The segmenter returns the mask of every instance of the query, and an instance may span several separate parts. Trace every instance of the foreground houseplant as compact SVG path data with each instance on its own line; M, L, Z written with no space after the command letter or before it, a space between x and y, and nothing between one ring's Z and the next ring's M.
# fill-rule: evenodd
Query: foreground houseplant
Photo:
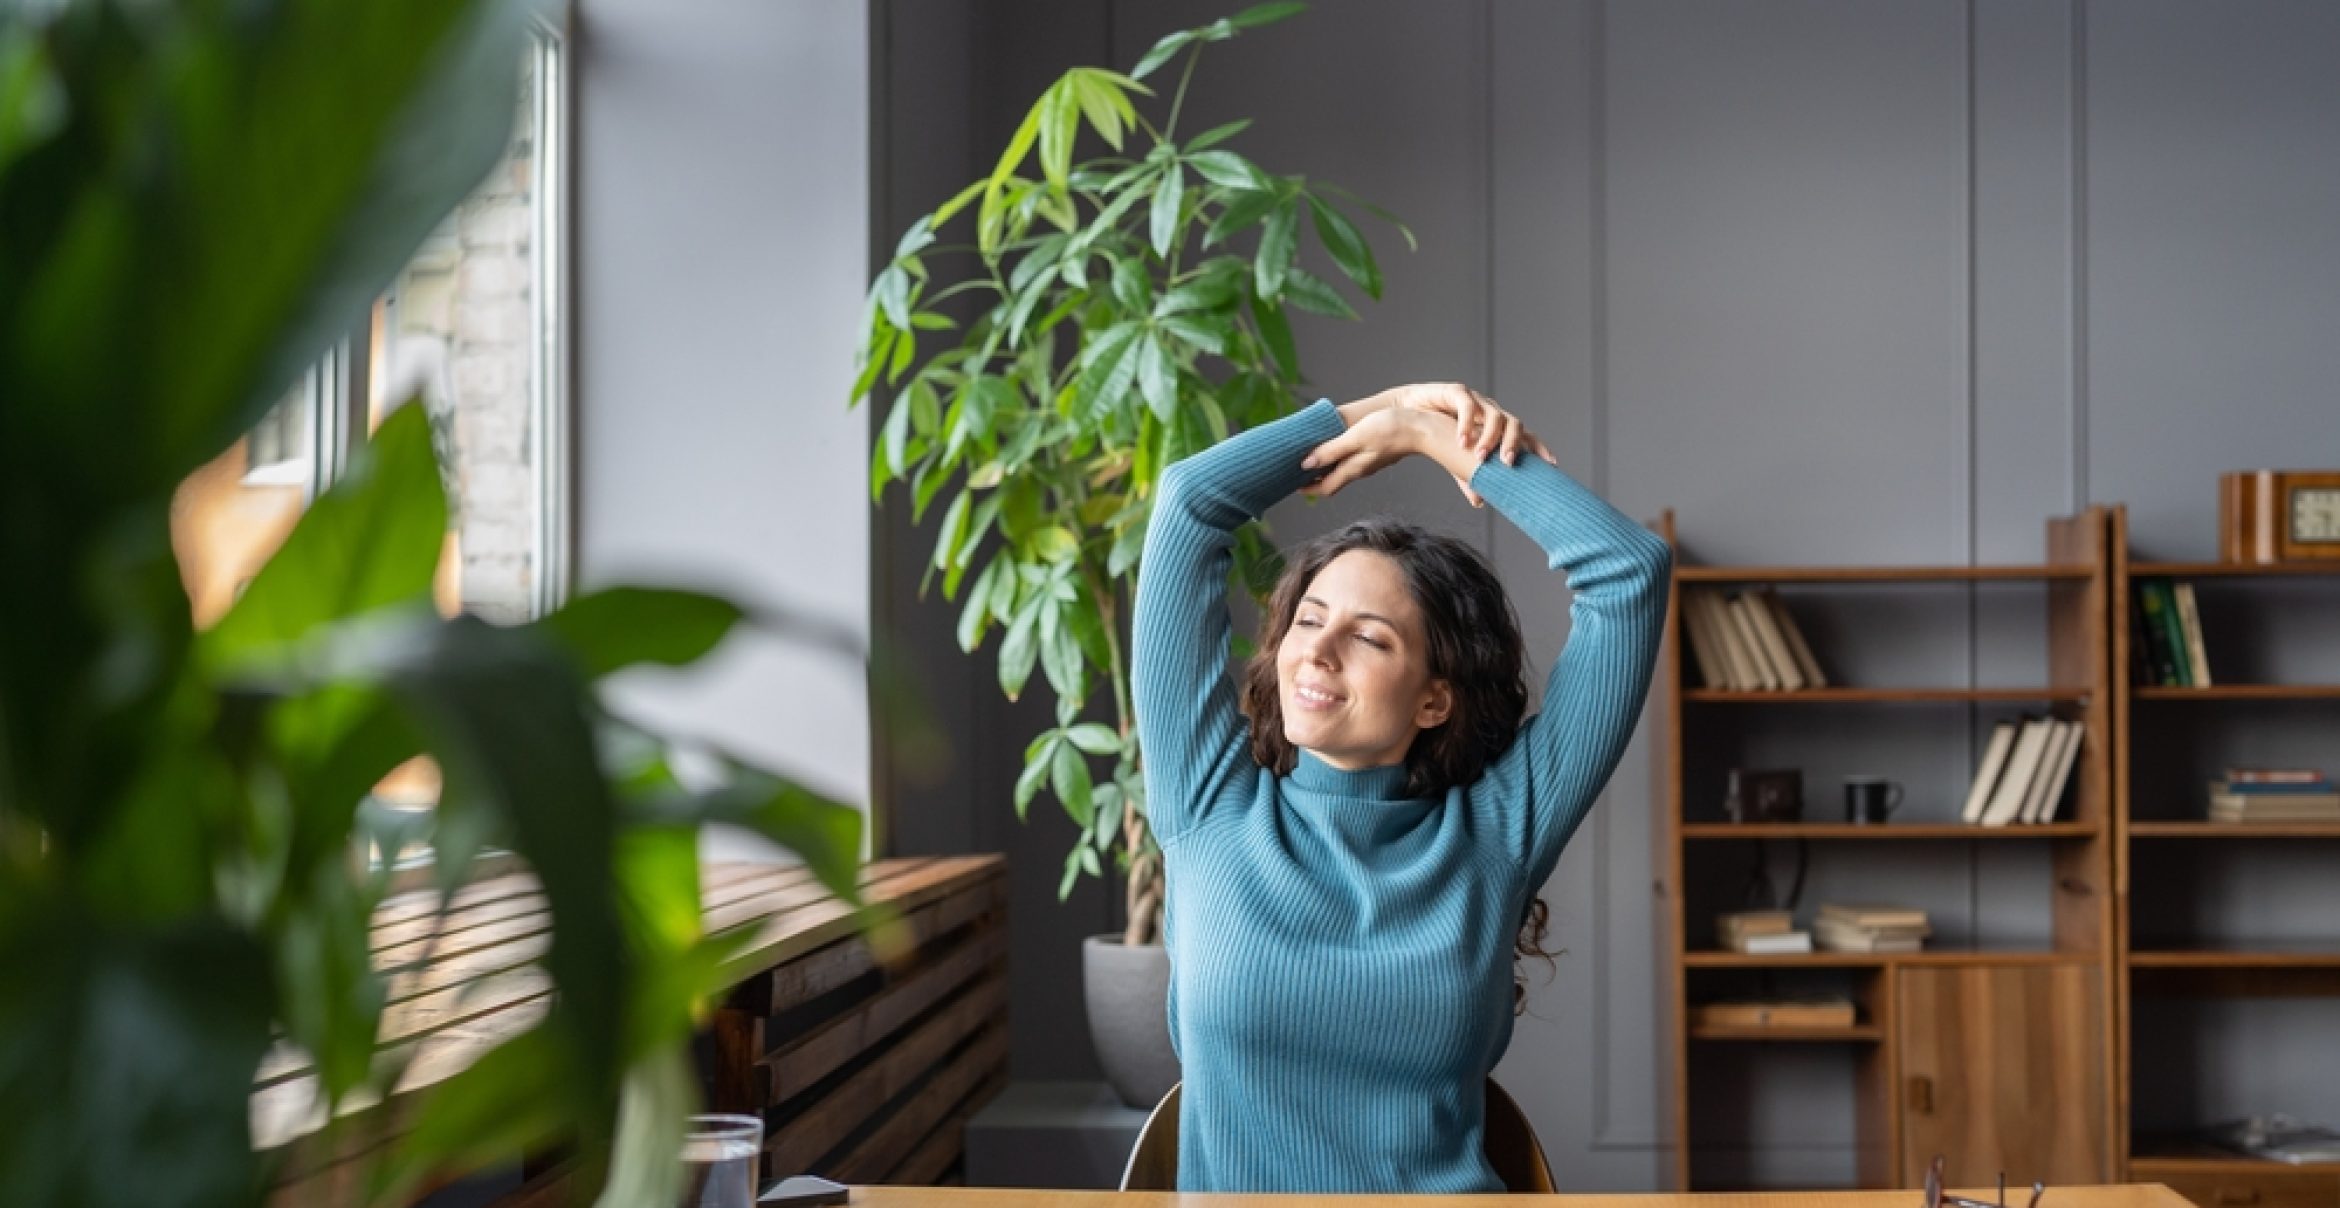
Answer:
M565 1141L607 1204L671 1203L681 1119L697 1096L686 1040L733 944L699 934L695 828L711 817L748 824L804 855L828 887L852 895L860 817L780 779L735 766L726 784L694 793L667 772L662 746L599 711L591 681L626 666L693 662L742 619L729 602L688 592L615 588L584 595L536 624L511 628L437 616L428 603L448 511L420 406L397 410L216 626L196 633L168 535L172 489L238 439L381 291L418 243L491 167L507 138L528 8L492 0L158 0L0 9L0 566L0 920L0 1204L258 1205L280 1157L252 1152L248 1103L261 1057L279 1040L305 1051L331 1097L375 1094L398 1074L373 1054L385 991L368 953L368 921L386 878L351 866L369 839L368 789L399 762L428 753L446 775L434 826L442 891L460 880L481 844L510 846L538 877L553 916L551 1016L432 1091L383 1148L374 1187L392 1198L428 1179Z
M914 521L947 496L928 573L961 608L956 638L972 654L997 623L999 685L1015 700L1038 668L1056 697L1055 725L1030 740L1013 798L1020 818L1046 788L1083 832L1064 860L1060 899L1110 851L1125 880L1125 947L1153 946L1137 973L1091 974L1091 985L1134 983L1133 1001L1160 1027L1162 859L1146 822L1141 756L1131 714L1126 624L1158 472L1229 433L1293 411L1303 384L1287 308L1352 319L1357 315L1335 287L1296 263L1304 226L1357 288L1378 300L1383 282L1370 245L1333 199L1355 200L1338 187L1266 171L1228 146L1250 122L1236 121L1179 141L1176 122L1201 47L1300 12L1304 5L1278 2L1162 38L1127 75L1090 67L1068 70L1031 108L990 173L911 226L870 288L854 403L884 380L894 397L872 453L873 496L897 479L909 484ZM1258 599L1272 586L1281 562L1257 524L1238 532L1235 577ZM1154 96L1142 80L1184 53L1184 71L1159 129L1138 111L1130 95ZM960 329L934 306L967 291L980 294L979 308L956 342L920 359L920 334ZM973 245L938 245L937 233L964 210L971 214ZM964 278L944 286L929 260L971 251ZM1085 122L1111 153L1074 163L1075 142ZM1086 718L1100 684L1111 702L1110 722ZM1257 227L1257 243L1247 256L1229 242ZM1123 146L1140 129L1151 145ZM1036 153L1038 178L1021 174ZM1112 761L1101 779L1090 760Z

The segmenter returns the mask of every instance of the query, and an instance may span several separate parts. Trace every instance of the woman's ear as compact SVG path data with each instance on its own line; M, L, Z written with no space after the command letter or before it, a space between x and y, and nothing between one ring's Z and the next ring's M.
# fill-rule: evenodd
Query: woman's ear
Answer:
M1445 723L1450 717L1454 702L1453 688L1447 680L1437 679L1431 682L1425 702L1417 711L1416 725L1421 729L1426 730L1435 728Z

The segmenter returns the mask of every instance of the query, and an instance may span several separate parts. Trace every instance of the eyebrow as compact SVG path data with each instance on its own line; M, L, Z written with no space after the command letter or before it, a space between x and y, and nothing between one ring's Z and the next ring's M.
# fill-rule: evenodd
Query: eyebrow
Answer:
M1354 614L1361 618L1376 621L1402 633L1403 631L1395 622L1388 618L1371 612L1361 612ZM1322 599L1309 595L1303 595L1301 603L1311 603L1330 611L1330 605Z

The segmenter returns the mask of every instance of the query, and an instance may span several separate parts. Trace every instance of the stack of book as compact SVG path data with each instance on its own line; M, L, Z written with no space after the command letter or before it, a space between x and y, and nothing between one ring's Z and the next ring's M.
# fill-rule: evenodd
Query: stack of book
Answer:
M1830 903L1822 905L1813 930L1821 949L1833 951L1886 953L1919 951L1931 930L1926 912L1918 908L1887 904L1851 903Z
M1795 928L1791 912L1782 910L1761 910L1718 914L1716 918L1717 940L1724 948L1742 953L1765 954L1808 952L1812 950L1812 933Z
M1791 691L1827 687L1829 682L1802 634L1769 585L1730 592L1707 588L1685 589L1682 605L1694 660L1705 688L1741 691Z
M2080 721L2028 714L1996 723L1960 814L1963 823L1994 827L2012 824L2052 822L2056 820L2082 744L2085 728Z
M2340 822L2340 788L2316 769L2229 768L2224 779L2209 782L2209 819L2218 822Z
M2199 612L2192 583L2162 579L2145 579L2135 583L2131 598L2132 674L2138 683L2155 686L2193 687L2213 685L2202 636Z

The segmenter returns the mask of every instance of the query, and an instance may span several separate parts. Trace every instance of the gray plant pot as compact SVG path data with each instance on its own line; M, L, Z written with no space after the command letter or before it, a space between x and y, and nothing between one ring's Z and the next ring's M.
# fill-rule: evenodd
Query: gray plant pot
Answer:
M1092 1042L1108 1082L1129 1107L1151 1111L1180 1079L1180 1065L1171 1045L1167 1017L1167 997L1170 962L1162 944L1125 945L1117 933L1086 937L1083 942L1084 989Z

